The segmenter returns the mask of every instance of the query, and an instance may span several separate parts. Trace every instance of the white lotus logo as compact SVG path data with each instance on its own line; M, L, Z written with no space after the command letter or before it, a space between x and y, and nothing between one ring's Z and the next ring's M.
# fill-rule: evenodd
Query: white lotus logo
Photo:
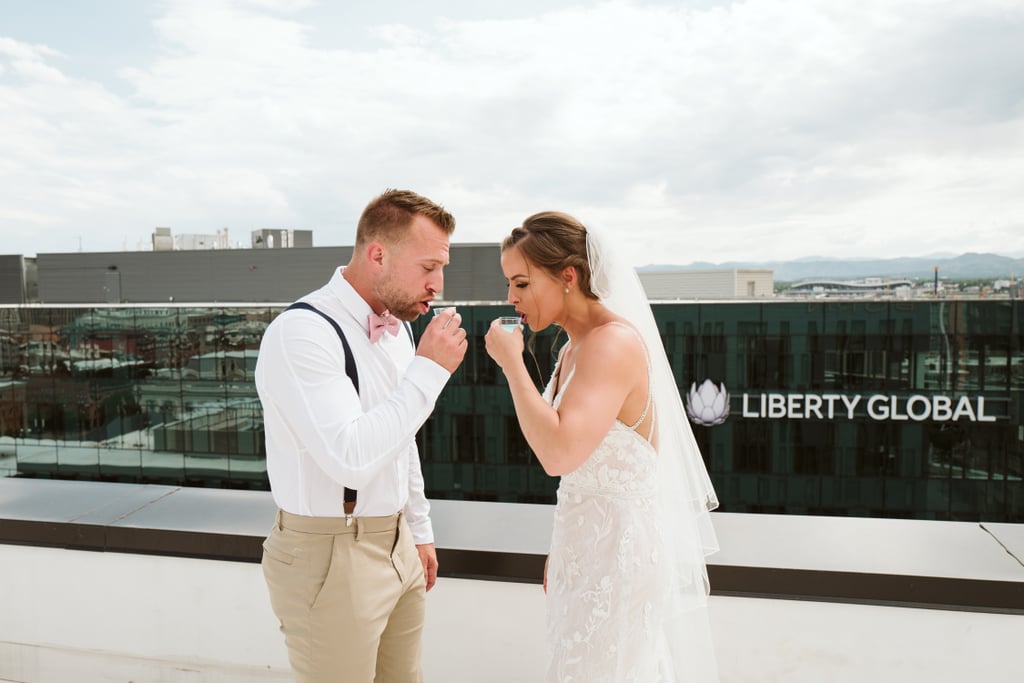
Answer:
M723 382L717 387L708 378L698 387L692 382L686 401L687 412L692 422L705 426L713 426L723 423L729 415L729 395Z

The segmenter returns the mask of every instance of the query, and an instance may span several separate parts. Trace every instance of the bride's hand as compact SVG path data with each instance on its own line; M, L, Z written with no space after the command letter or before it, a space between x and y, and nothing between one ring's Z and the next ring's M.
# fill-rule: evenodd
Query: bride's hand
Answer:
M485 338L486 351L490 356L500 367L505 368L509 363L522 358L524 346L522 329L516 329L510 332L504 329L496 318L491 324Z

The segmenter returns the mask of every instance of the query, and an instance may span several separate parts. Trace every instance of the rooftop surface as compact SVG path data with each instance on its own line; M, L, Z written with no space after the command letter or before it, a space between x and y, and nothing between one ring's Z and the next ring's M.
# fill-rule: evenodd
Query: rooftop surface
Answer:
M269 494L260 492L30 479L0 479L0 681L146 681L224 683L290 680L284 647L269 607L258 561L260 544L276 510ZM1015 682L1024 679L1018 644L1024 641L1024 526L917 521L713 513L723 551L711 557L710 619L723 683L858 683L862 681ZM550 537L551 506L448 501L434 501L433 515L443 575L429 597L424 635L426 683L518 683L541 680L546 649L543 594L536 582Z

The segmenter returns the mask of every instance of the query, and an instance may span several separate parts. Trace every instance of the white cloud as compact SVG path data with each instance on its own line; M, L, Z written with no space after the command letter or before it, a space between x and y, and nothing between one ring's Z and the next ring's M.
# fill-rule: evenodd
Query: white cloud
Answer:
M37 61L25 60L17 60L12 63L12 68L14 72L28 80L38 82L44 82L52 84L63 84L66 80L63 74L57 69L49 66Z
M46 57L59 56L61 53L46 46L28 44L8 37L0 36L0 54L19 60L28 61L38 61Z
M129 85L130 96L118 96L94 82L68 77L59 67L75 58L54 48L0 38L0 228L8 242L24 252L62 250L84 224L110 235L103 248L118 248L125 234L146 238L154 225L171 225L177 233L230 227L241 240L250 228L281 227L311 228L319 245L350 242L355 217L372 194L390 186L411 187L448 205L458 219L457 241L497 241L526 215L548 207L574 211L629 234L629 257L637 263L798 257L809 254L879 256L979 248L978 240L991 240L985 250L1024 251L1016 180L1024 174L1024 78L1015 67L1024 13L1018 2L757 0L700 8L632 1L565 6L513 19L462 20L450 11L427 23L375 23L356 28L310 23L312 3L285 0L162 3L155 24L160 56L151 62L126 62L120 73ZM43 216L52 226L53 246L40 236L14 243L6 235Z

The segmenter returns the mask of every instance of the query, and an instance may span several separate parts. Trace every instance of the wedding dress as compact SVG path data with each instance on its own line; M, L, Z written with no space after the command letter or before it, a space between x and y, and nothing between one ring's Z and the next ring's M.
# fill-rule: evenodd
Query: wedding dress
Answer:
M690 537L673 541L694 546L689 567L681 579L678 563L670 560L675 548L666 546L662 518L658 513L658 454L650 442L636 430L646 415L641 415L636 425L627 425L617 420L595 450L578 469L562 477L558 490L553 533L547 572L547 634L551 655L545 680L549 683L646 683L717 680L717 670L703 597L706 593L703 553L695 525ZM558 363L543 397L557 409L575 369L570 371L554 396L559 369ZM695 595L684 608L673 595ZM678 511L685 516L685 504Z

